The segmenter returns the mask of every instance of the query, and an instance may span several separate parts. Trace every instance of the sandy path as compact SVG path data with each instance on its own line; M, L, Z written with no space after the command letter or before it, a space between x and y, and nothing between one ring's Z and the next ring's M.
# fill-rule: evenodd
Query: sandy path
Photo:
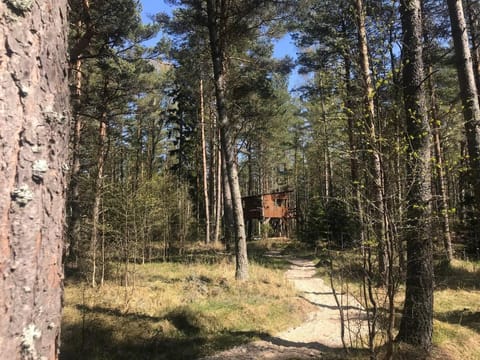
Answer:
M262 340L239 346L203 359L208 360L235 359L241 360L266 359L286 360L291 359L322 359L324 354L341 353L342 344L340 331L341 327L340 317L337 305L331 289L322 279L313 277L316 271L312 261L298 259L290 259L291 267L286 273L286 277L290 280L299 291L302 297L317 307L316 311L310 314L308 318L303 324ZM349 318L349 329L346 329L346 340L348 344L350 337L354 340L358 338L359 333L366 334L366 322L361 320L366 317L359 304L350 296L344 315ZM280 256L275 253L270 256Z

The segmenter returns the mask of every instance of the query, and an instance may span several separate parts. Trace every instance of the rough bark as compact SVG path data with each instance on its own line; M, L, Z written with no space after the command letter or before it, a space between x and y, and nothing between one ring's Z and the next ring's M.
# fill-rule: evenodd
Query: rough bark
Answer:
M423 60L421 0L402 0L400 9L403 32L403 78L404 99L408 144L407 179L408 183L405 236L407 243L407 269L405 302L397 340L409 343L429 351L432 345L433 317L433 265L431 231L429 221L431 213L430 131L424 91L424 69Z
M236 279L240 280L244 280L248 279L248 263L245 228L237 165L236 154L234 147L234 138L232 134L232 125L228 116L227 111L226 91L227 87L225 60L225 50L220 37L220 27L218 23L224 14L218 14L216 10L216 5L214 0L207 0L208 25L211 51L215 86L215 94L220 132L221 148L224 156L232 200L233 215L235 228L236 262Z
M0 221L0 358L12 360L21 359L57 359L58 355L63 285L62 253L63 249L63 231L65 212L65 178L69 124L69 109L67 69L67 14L66 1L45 0L40 2L24 1L0 1Z
M362 0L356 0L355 3L357 22L357 31L361 73L363 84L363 92L365 107L365 122L368 135L367 143L370 156L369 163L371 176L372 186L371 190L373 203L372 213L373 219L373 228L378 245L378 261L379 273L384 282L386 275L387 258L385 241L386 233L385 224L383 220L384 216L384 206L381 156L375 123L376 118L375 114L374 93L373 85L370 68L367 37L365 25L365 12Z
M248 279L248 263L246 239L245 227L243 214L242 201L241 197L235 151L229 140L230 137L226 134L228 130L221 128L222 149L225 149L225 161L227 169L227 175L230 187L235 234L235 243L236 269L235 276L237 280L244 280Z
M475 199L477 217L480 210L480 109L477 89L474 76L472 59L462 4L462 0L447 0L450 18L456 58L456 64L462 101L469 158L469 162L471 173L470 177ZM478 233L480 231L478 228L474 230Z

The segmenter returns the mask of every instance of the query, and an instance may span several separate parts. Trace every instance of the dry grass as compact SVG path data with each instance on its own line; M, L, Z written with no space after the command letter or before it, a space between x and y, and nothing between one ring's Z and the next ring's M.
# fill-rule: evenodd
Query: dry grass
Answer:
M196 245L174 260L180 262L137 265L134 274L131 267L130 280L135 276L135 286L123 287L114 282L108 282L101 288L93 289L80 283L67 283L62 338L63 345L61 355L65 359L193 359L277 332L300 323L312 308L297 298L294 289L284 280L283 271L289 266L285 260L263 256L266 250L277 251L295 256L312 256L311 250L283 239L270 239L249 243L249 253L253 261L250 269L251 281L238 283L234 278L234 264L222 250ZM434 347L429 359L473 360L480 358L480 263L455 260L450 266L441 265L436 268ZM344 288L361 301L361 257L358 251L335 251L328 254L320 254L319 273L328 280L329 265L326 259L332 254L337 275L342 274ZM415 349L401 344L396 346L395 359L420 359L424 357ZM396 297L397 321L401 316L404 288L400 288ZM375 288L377 303L382 304L386 300L384 288ZM349 358L368 359L364 351L352 352ZM384 351L379 344L380 359Z
M434 343L442 350L443 356L437 359L452 359L473 360L480 359L480 275L478 262L454 260L450 266L437 269L437 277L436 282L438 288L435 292L435 304Z
M480 262L454 260L451 265L440 264L436 268L435 274L434 313L434 349L428 358L436 360L445 359L452 359L473 360L480 359ZM348 291L363 303L360 287L362 275L361 257L358 251L332 251L325 252L319 262L319 275L329 282L329 268L327 259L333 258L335 270L335 286L345 291L348 283ZM419 359L424 357L415 350L403 344L400 346L396 345L397 354L394 359ZM401 310L403 306L404 289L402 285L395 296L396 318L397 326L401 317ZM385 308L387 299L384 287L374 288L376 302ZM381 333L379 339L383 339ZM382 348L379 353L383 353Z
M135 266L135 286L123 287L113 282L106 283L103 287L94 289L80 283L67 283L65 291L65 304L63 321L61 359L192 359L248 341L254 340L300 323L310 308L302 301L297 298L294 289L286 281L282 271L254 264L250 268L251 280L247 282L235 281L233 272L234 264L225 259L214 264L190 263L155 263Z

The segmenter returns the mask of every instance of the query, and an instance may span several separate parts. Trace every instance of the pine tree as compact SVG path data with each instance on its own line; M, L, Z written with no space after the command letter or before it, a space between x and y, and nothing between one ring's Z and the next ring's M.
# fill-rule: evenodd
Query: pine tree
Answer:
M4 1L0 3L0 27L3 39L0 46L2 55L2 70L0 74L0 137L2 144L0 182L0 272L0 305L2 312L0 319L0 359L58 359L63 285L63 270L62 261L65 206L64 190L66 183L69 112L69 102L67 68L67 1L46 1L41 2L24 1Z
M408 141L407 184L408 188L406 217L407 267L405 303L397 339L422 348L427 351L431 350L433 327L433 253L430 226L431 207L430 202L431 197L430 140L430 131L425 98L422 42L423 38L422 29L421 0L403 0L400 9L402 23L404 47L403 52L403 78L406 125Z
M471 53L469 45L467 29L461 0L447 0L448 5L453 39L455 51L456 64L458 75L460 91L463 108L464 123L466 135L470 169L470 182L473 189L474 205L474 233L473 237L475 238L473 246L475 250L479 245L480 224L478 222L478 217L480 213L480 111L479 98L474 73Z

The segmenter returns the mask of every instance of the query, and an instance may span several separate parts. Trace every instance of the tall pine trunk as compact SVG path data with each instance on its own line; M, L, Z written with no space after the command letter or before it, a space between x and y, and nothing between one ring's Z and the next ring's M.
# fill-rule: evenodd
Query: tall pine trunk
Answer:
M41 359L52 360L58 358L63 285L63 271L62 260L65 212L65 196L69 123L69 94L67 72L67 1L45 0L36 2L30 1L0 1L0 31L2 37L0 51L0 203L0 359L16 360L25 359Z
M462 4L462 0L447 0L450 18L456 58L456 64L462 101L465 126L470 169L471 173L470 180L473 188L475 213L477 220L480 213L480 109L479 105L478 92L475 81L472 59ZM474 231L478 237L480 234L480 224L476 224ZM477 243L475 247L479 247Z
M466 0L466 12L468 15L468 23L471 41L472 54L473 68L474 75L477 87L477 92L480 92L480 32L480 5L478 1L470 0Z
M235 231L236 265L236 272L235 277L239 280L244 280L248 279L248 262L244 219L238 173L235 146L234 148L235 140L232 134L232 124L228 116L227 111L226 91L227 87L225 59L224 39L220 38L221 37L219 22L224 14L218 14L216 10L216 5L214 0L207 0L208 24L214 76L216 101L220 133L221 147L224 157L226 168L226 173L230 187Z
M408 146L407 155L407 182L408 182L405 237L407 242L407 268L405 302L399 331L397 339L422 348L427 351L431 350L432 343L433 321L433 264L431 232L430 226L431 204L430 131L424 89L424 69L423 58L421 0L402 0L400 8L403 33L403 82L405 111Z
M82 104L83 68L82 52L89 46L92 35L90 31L86 32L91 35L84 34L71 49L70 60L72 64L71 71L71 80L75 85L75 89L73 99L73 114L72 130L73 132L71 142L72 142L71 165L69 186L67 194L67 208L69 212L67 221L68 225L67 231L68 237L68 244L67 255L70 261L73 261L75 266L78 266L79 247L81 232L81 211L80 200L81 196L80 191L81 161L80 160L81 156L80 152L84 122L83 118L80 114ZM88 23L90 19L90 5L89 0L82 0L84 14L83 19L76 24L79 30L85 25L88 29L92 25Z

